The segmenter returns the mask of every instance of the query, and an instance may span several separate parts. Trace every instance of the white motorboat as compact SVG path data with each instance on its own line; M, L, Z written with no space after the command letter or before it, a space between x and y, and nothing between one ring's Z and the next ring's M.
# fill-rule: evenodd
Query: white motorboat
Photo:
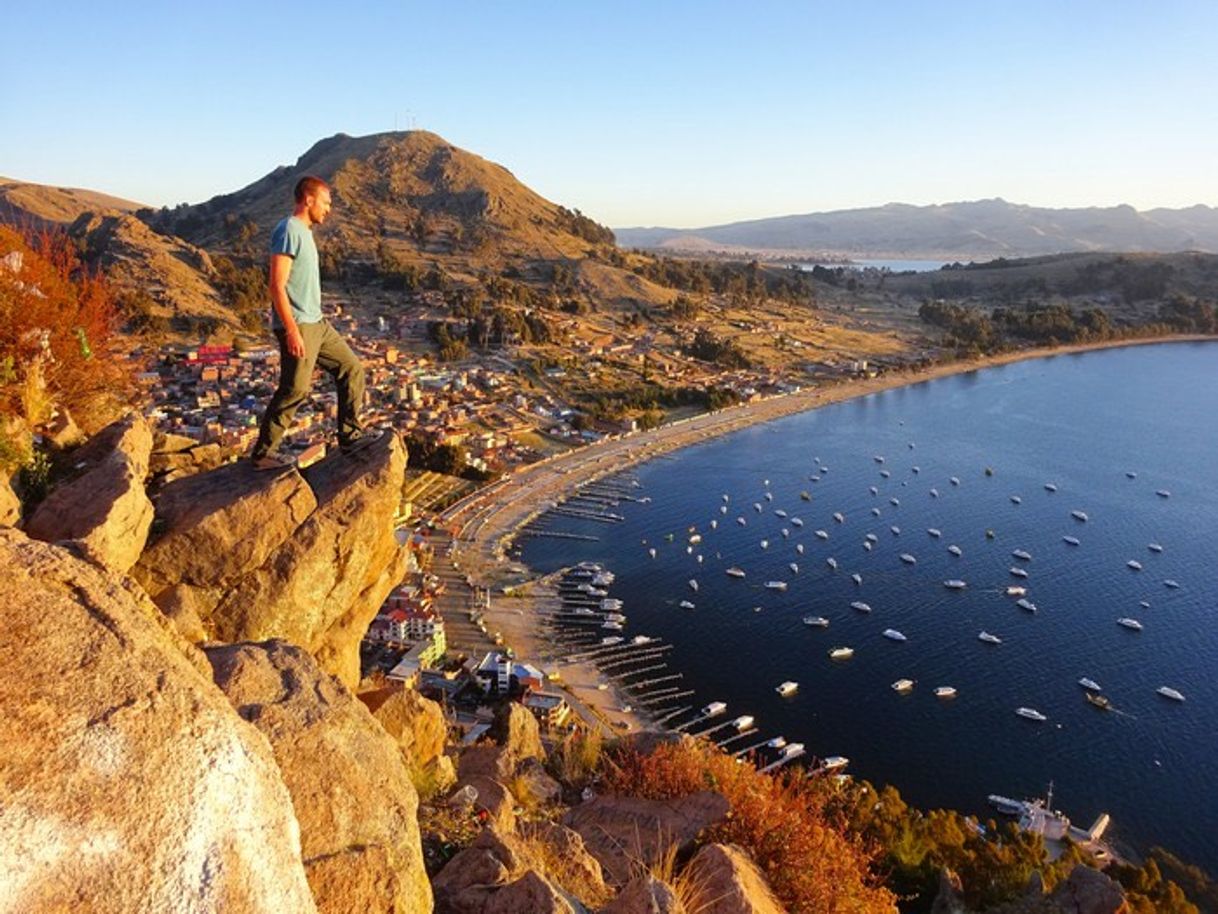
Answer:
M1143 568L1142 564L1136 560L1131 559L1126 563L1128 568L1137 571L1141 571Z
M833 557L828 557L826 560L826 564L831 568L835 570L838 568L838 564L837 560Z
M692 602L687 600L681 600L678 605L680 608L687 609L694 609L696 605Z
M826 530L821 529L815 530L815 536L823 540L829 540L829 535Z
M960 481L958 477L952 476L949 480L953 486L960 486Z
M900 535L901 531L899 526L893 524L890 528L891 533L894 535Z
M1162 498L1169 498L1171 494L1169 490L1161 489L1156 491L1157 495Z
M929 491L930 497L939 498L939 492L936 488L932 487Z
M941 531L936 528L927 528L927 534L933 538L941 538Z
M911 691L915 684L913 680L904 678L895 681L891 684L891 688L898 693L903 693Z
M784 527L780 531L783 538L788 538L790 534L789 529Z
M1010 495L1009 498L1011 502L1016 505L1021 505L1022 501L1021 497L1017 495Z
M854 601L849 605L858 612L868 613L872 612L872 608L868 603L861 601Z
M802 519L798 517L792 517L790 520L791 524L796 527L801 527L805 524Z
M845 519L844 515L840 512L835 512L833 515L833 519L838 523L844 523Z
M1025 561L1029 561L1033 558L1027 551L1020 549L1014 549L1012 555L1016 558Z
M1081 510L1072 510L1071 515L1073 518L1081 522L1087 522L1089 518L1085 512Z
M786 697L792 695L798 690L799 684L794 681L785 681L777 686L775 690L780 696Z
M767 502L772 502L773 498L772 493L768 492L763 496Z
M1153 543L1148 544L1148 548L1151 552L1158 553L1163 553L1163 546L1157 543Z
M730 501L730 496L726 493L721 496L722 497L722 501L726 503Z
M781 509L775 509L774 514L781 518L787 518L788 514L785 510L780 508Z
M858 573L852 573L851 578L853 582L856 586L862 586L862 576Z
M603 629L608 630L621 631L623 628L622 622L606 621L600 627Z
M1066 543L1072 546L1080 546L1080 540L1073 536L1066 535L1061 538Z
M869 489L870 494L874 496L878 494L878 489L874 486L870 486Z
M889 501L892 505L896 506L900 506L900 500L896 497L890 497Z
M901 561L907 564L911 565L916 564L917 560L912 554L908 553L901 553L899 557Z
M838 660L850 659L853 655L854 652L852 648L843 646L841 647L835 647L828 652L831 659Z
M695 533L688 538L688 542L693 545L695 545L702 542L702 535Z
M916 465L915 465L911 467L911 471L915 474L919 474L920 472L920 467Z
M1156 689L1157 693L1163 696L1176 701L1183 702L1185 701L1185 697L1182 693L1175 689L1167 686L1161 686Z
M724 702L718 701L710 703L701 709L700 714L704 717L712 717L720 715L726 711L727 706Z
M891 474L888 470L881 470L880 474L884 479L890 478Z
M712 530L717 529L718 521L717 519L711 519L710 526Z
M811 497L810 493L805 490L800 492L800 499L806 501L810 501Z
M792 758L797 757L803 754L805 749L804 744L796 742L788 744L782 748L781 754L783 758Z
M604 646L609 646L623 643L625 639L620 636L607 636L602 638L599 643Z
M1002 640L1001 638L988 632L983 630L978 634L978 639L986 643L993 644L1001 644Z
M1139 602L1139 606L1144 609L1149 609L1151 605L1149 601L1143 600Z
M654 559L657 555L657 551L653 546L648 549L649 556Z
M802 620L805 625L813 627L828 627L829 623L828 619L822 616L805 615Z
M788 566L793 574L799 574L799 568L798 564L794 562L790 562Z
M958 557L962 555L962 549L957 545L954 544L947 547L947 551L954 556Z
M884 457L879 455L873 456L873 460L878 463L883 464L885 459Z
M1083 677L1078 680L1079 685L1086 690L1095 692L1102 691L1101 686L1093 680L1087 677Z
M1137 620L1126 617L1122 617L1117 620L1117 623L1122 626L1135 631L1139 631L1143 630L1143 625Z
M903 633L896 629L888 628L883 631L882 635L886 638L896 641L901 642L907 641L907 637Z
M738 516L737 519L737 523L742 526L747 526L747 520L742 516Z
M802 555L804 552L804 545L801 543L796 545L796 549L797 553Z
M864 538L868 541L874 543L878 542L878 537L873 533L867 533Z
M941 698L951 698L956 696L957 692L956 688L951 686L939 686L934 689L935 696Z
M690 579L688 582L689 587L694 591L697 592L699 588L698 580L694 579Z
M1038 609L1035 603L1025 598L1021 598L1015 603L1018 607L1032 613L1036 613Z
M1012 566L1009 570L1009 573L1014 576L1025 579L1028 578L1028 572L1021 568Z
M845 767L849 764L849 758L838 755L825 757L817 771L824 772L830 771Z
M721 505L719 509L720 513L726 515L728 510L726 505Z
M862 545L865 550L869 552L873 550L874 546L870 541L864 541Z
M1056 485L1052 483L1045 483L1044 488L1047 492L1056 493L1058 490Z
M762 513L762 507L760 503L754 503L753 506L757 513Z
M781 749L788 744L784 736L778 736L766 741L766 747L774 749Z
M1129 479L1137 479L1137 473L1132 471L1126 471L1125 475Z
M768 548L769 544L768 539L762 539L760 542L760 546L763 550Z
M1165 586L1171 589L1176 589L1180 586L1174 579L1168 579L1163 582Z
M1015 713L1024 718L1035 721L1042 722L1048 720L1047 716L1032 708L1022 706L1016 709Z
M733 720L730 725L738 731L743 731L752 728L755 722L755 717L752 715L741 715Z
M1027 592L1026 588L1018 585L1011 585L1006 588L1006 595L1011 596L1020 597L1025 596Z
M949 579L944 581L944 586L950 590L962 590L966 588L967 584L964 580L958 579Z
M786 591L788 586L786 582L782 581L769 581L764 585L767 589L779 591Z
M733 566L726 569L725 573L732 577L742 579L746 577L746 572L737 566Z

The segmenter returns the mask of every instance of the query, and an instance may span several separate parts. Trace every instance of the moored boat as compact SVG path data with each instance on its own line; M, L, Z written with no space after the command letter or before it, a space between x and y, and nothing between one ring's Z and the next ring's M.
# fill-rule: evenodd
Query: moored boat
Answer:
M1089 691L1085 693L1085 699L1092 705L1104 710L1109 710L1112 708L1111 701L1105 696Z
M915 681L907 678L903 678L895 681L891 684L891 688L898 693L903 693L911 691L914 687Z
M1047 716L1033 708L1020 706L1016 709L1015 713L1020 716L1030 720L1041 722L1048 720Z
M1117 619L1117 623L1122 626L1135 631L1139 631L1143 630L1143 625L1138 621L1134 619L1126 617Z
M1075 509L1071 511L1071 516L1075 519L1081 522L1087 522L1089 518L1085 511Z
M822 616L810 615L805 615L802 620L804 625L815 627L828 627L829 623L828 619Z
M1161 686L1156 689L1157 694L1179 702L1184 702L1185 698L1183 694L1174 688L1166 686Z
M1028 572L1024 569L1012 566L1009 570L1010 574L1017 577L1026 579L1028 576Z
M917 560L912 554L908 553L901 553L899 557L902 562L911 565L916 564Z
M959 557L962 555L962 550L958 545L952 544L947 547L947 551L954 556Z
M850 659L854 653L853 648L842 646L833 648L828 652L829 658L836 660Z
M1062 540L1069 545L1076 546L1080 545L1080 541L1078 538L1071 536L1067 535L1062 537Z
M725 573L730 576L736 578L746 578L746 572L737 566L733 566L726 569Z
M952 698L956 696L957 692L956 688L951 686L939 686L934 689L935 696L939 698Z
M780 696L786 697L792 695L798 690L799 684L794 681L785 681L777 686L775 690Z
M1021 598L1016 601L1016 606L1031 613L1036 613L1038 609L1035 603L1025 598Z
M983 630L978 635L979 640L991 644L1001 644L1002 640L1001 638L988 632Z
M1086 690L1091 691L1095 691L1097 692L1102 690L1100 685L1093 680L1087 677L1083 677L1078 680L1078 684Z
M962 590L966 588L967 584L964 580L958 579L949 579L944 582L944 586L950 590Z
M786 591L788 586L786 582L782 581L769 581L764 585L767 589L779 591Z
M872 612L872 608L868 603L861 601L855 601L850 604L850 607L860 612L867 613Z
M907 637L903 633L896 629L888 628L882 633L884 637L895 641L902 642L907 641Z

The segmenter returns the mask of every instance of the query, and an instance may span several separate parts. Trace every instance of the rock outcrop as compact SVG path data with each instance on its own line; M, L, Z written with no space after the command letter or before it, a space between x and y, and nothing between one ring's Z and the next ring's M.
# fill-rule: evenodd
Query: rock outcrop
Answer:
M163 531L144 553L132 573L160 606L177 610L185 605L211 639L229 642L282 638L309 650L324 668L353 689L359 680L358 644L386 597L405 574L409 553L397 543L392 522L399 503L407 455L397 436L391 434L355 456L335 454L301 472L257 473L246 460L167 484L157 500L157 525Z
M441 705L422 696L414 689L386 688L362 693L358 696L388 734L395 739L409 761L416 783L425 782L436 792L447 791L456 781L455 768L451 759L445 755L447 726Z
M290 798L265 738L237 716L208 678L202 656L173 633L144 594L58 547L28 539L22 532L0 528L0 601L5 607L4 629L21 637L6 638L0 657L0 910L31 913L73 910L118 914L140 911L312 912L315 908L300 859L300 834Z
M0 526L15 526L21 521L21 502L13 489L8 475L0 472Z
M775 900L764 877L746 852L732 845L710 844L702 847L690 862L687 873L691 883L695 886L699 901L698 910L704 914L784 914L785 909Z
M215 469L227 462L233 454L232 450L213 442L203 443L189 437L173 434L159 433L154 438L149 467L153 485L164 484L180 478Z
M431 910L432 898L424 867L417 816L417 797L398 745L376 722L368 711L337 679L325 673L306 651L281 641L208 647L206 651L217 683L238 713L266 735L291 796L300 828L302 858L319 910L325 914L364 914L369 911L414 914Z
M1080 864L1075 866L1068 877L1046 895L1040 874L1034 872L1023 897L1017 900L986 909L987 914L1128 914L1130 907L1119 884L1104 873ZM971 909L965 904L964 891L959 878L948 869L940 873L939 891L931 910L932 914L971 914Z
M105 428L70 456L79 473L70 481L53 489L29 519L26 529L31 536L47 541L70 541L88 558L116 572L125 573L134 565L144 547L153 518L153 507L144 489L153 434L143 417L133 413Z
M729 803L722 795L711 791L702 792L664 801L620 796L596 797L573 808L563 817L563 823L580 834L587 848L603 866L608 881L619 886L627 883L636 875L639 864L646 866L655 861L672 845L681 847L689 843L705 828L723 819L729 813Z
M685 909L671 887L648 873L636 877L626 884L618 896L602 909L601 914L685 914Z

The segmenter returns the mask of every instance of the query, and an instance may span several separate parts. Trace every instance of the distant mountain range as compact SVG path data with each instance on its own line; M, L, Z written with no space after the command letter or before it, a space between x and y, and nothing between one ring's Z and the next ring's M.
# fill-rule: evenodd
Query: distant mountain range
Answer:
M1034 256L1070 252L1174 252L1192 250L1218 253L1218 209L1203 205L1180 209L1156 209L1140 212L1129 206L1053 209L1014 204L997 199L924 206L893 204L877 207L761 219L688 230L653 227L622 228L614 230L620 246L700 253L789 252L807 255L889 258L963 260Z

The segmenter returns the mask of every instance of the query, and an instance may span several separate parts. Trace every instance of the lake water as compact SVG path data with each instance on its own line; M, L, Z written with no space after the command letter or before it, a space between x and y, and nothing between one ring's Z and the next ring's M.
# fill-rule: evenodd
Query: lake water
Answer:
M622 503L618 525L553 517L549 528L601 537L599 542L530 539L522 557L544 571L583 560L602 561L618 575L610 595L624 599L628 635L649 634L673 643L668 663L696 693L686 704L726 701L729 715L754 714L763 738L781 734L819 756L848 755L850 772L878 784L891 783L913 804L990 815L985 796L1035 797L1054 781L1055 804L1085 828L1102 811L1113 815L1112 837L1137 849L1159 845L1218 872L1218 425L1218 345L1185 342L1059 356L968 373L891 390L758 426L653 461L633 471L651 504ZM1087 704L1077 679L1096 679L1118 711L1104 712ZM1039 612L1020 611L1004 588L1022 582ZM839 644L855 648L853 660L834 663L826 653ZM697 526L703 564L685 550L691 526ZM797 695L783 700L773 688L787 678L801 683ZM1049 717L1041 724L1015 716L1017 706L1033 707ZM1176 688L1188 698L1182 705L1155 694L1160 684ZM917 681L913 693L899 696L889 685L903 676ZM802 625L806 613L828 617L827 630ZM939 684L957 687L954 701L932 696ZM1119 616L1141 620L1140 633L1117 625ZM903 644L881 637L890 626L908 636ZM789 582L785 594L763 588L770 579ZM977 640L982 629L1002 637L1000 646ZM949 577L968 581L964 592L945 589ZM744 581L723 574L733 564L747 571ZM1030 576L1019 582L1007 570L1020 564ZM870 615L849 608L858 599L873 606ZM1016 548L1032 554L1026 563L1011 556ZM871 552L862 546L869 532L878 539Z

